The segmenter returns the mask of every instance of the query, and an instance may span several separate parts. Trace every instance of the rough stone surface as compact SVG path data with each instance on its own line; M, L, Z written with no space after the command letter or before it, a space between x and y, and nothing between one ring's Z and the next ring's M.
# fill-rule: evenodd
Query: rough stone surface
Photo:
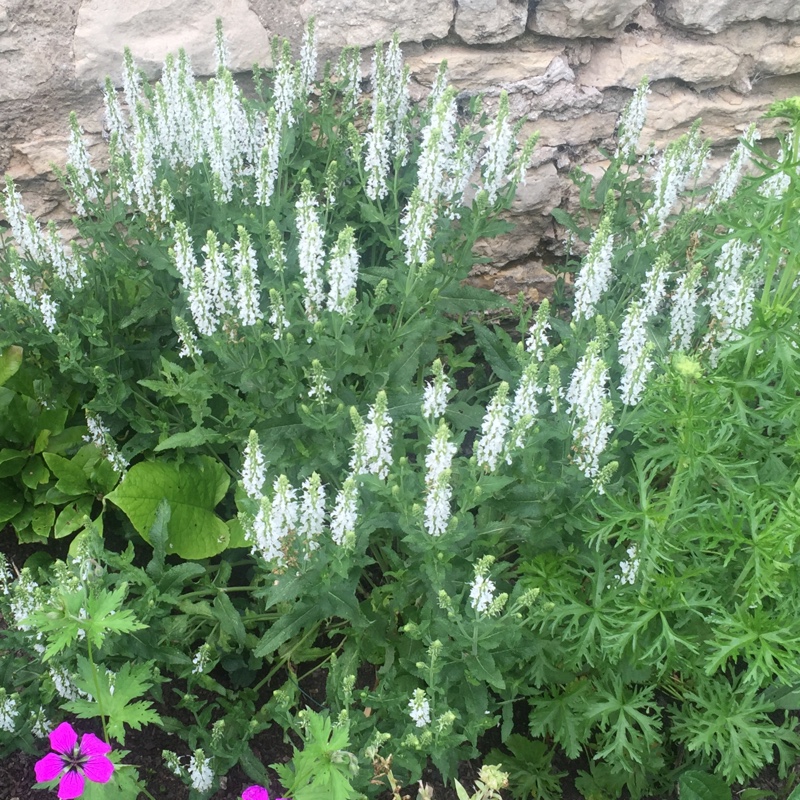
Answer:
M635 33L623 33L612 41L605 41L595 45L591 61L581 70L580 79L585 84L601 88L617 86L633 89L639 84L643 75L647 75L651 82L667 79L677 79L687 83L708 86L728 84L736 73L742 57L725 46L704 39L694 40L670 36L646 36Z
M800 4L795 0L702 0L662 0L661 13L668 22L693 30L709 33L717 33L734 23L764 19L786 22L800 21Z
M455 33L464 41L471 44L486 44L503 42L521 35L525 31L528 13L527 0L459 0L455 20Z
M388 41L396 31L402 42L420 42L431 39L441 39L447 36L454 19L455 9L453 0L302 0L297 9L303 22L313 16L317 21L321 48L340 48L346 45L371 46L378 41ZM273 0L268 6L277 5Z
M784 98L797 94L799 88L797 79L772 78L755 87L750 94L743 96L730 89L699 93L681 86L666 82L654 88L650 97L647 120L641 139L642 143L653 141L658 148L687 131L696 118L703 120L700 129L703 136L719 144L724 143L731 144L753 122L758 123L763 136L770 136L780 122L774 120L761 120L762 115L776 98Z
M461 90L479 92L499 86L512 84L544 75L553 60L564 53L564 46L548 46L526 49L508 46L488 49L454 45L443 45L407 59L413 78L421 84L428 87L432 84L441 60L447 60L448 79L452 85Z
M536 33L564 38L587 37L610 37L629 21L639 8L644 4L645 0L541 0L535 6L527 26Z
M192 4L179 0L127 0L123 4L116 0L84 0L81 6L73 42L77 78L102 82L107 74L116 82L120 81L123 48L129 47L139 67L151 78L157 76L167 54L182 48L189 54L195 71L203 76L213 74L215 67L213 52L216 19L236 21L224 28L230 54L232 72L249 70L254 63L267 64L270 60L270 34L261 24L257 15L248 6L246 0L193 0ZM116 20L113 26L108 25L109 18Z

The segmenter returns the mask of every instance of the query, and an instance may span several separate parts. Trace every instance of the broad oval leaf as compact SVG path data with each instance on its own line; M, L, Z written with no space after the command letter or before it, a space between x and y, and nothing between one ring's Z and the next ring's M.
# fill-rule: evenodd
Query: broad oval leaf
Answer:
M214 556L227 548L229 541L229 529L219 516L214 513L214 509L224 496L229 486L229 479L223 466L212 458L201 456L191 462L156 461L139 463L130 468L120 485L106 497L127 515L136 530L145 540L149 541L149 533L156 519L157 509L162 500L168 501L171 512L168 524L167 551L186 559L199 559Z
M718 776L696 770L690 770L682 774L679 779L680 800L731 800L732 796L730 787Z

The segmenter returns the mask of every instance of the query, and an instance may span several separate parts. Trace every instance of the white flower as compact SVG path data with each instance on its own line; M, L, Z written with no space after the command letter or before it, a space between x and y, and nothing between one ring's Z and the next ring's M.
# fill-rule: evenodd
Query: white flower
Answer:
M642 288L642 298L631 301L620 329L619 343L620 363L624 370L620 388L622 400L628 405L634 405L639 402L646 386L646 381L655 364L649 357L654 346L648 340L647 325L649 321L658 311L664 298L668 274L666 269L670 257L666 254L659 257L647 273Z
M231 288L231 277L226 256L226 251L221 248L213 230L207 232L206 243L200 250L205 256L202 268L206 301L217 319L231 313L233 306L233 294Z
M590 319L595 315L597 303L609 287L613 276L612 267L613 236L611 229L611 217L607 214L602 219L592 238L589 249L575 283L574 314L575 320Z
M205 757L203 750L199 749L194 751L188 764L187 771L193 788L199 792L204 793L210 790L213 784L214 777L214 773L211 767L211 759Z
M446 409L449 395L452 389L450 382L444 373L442 362L437 357L432 366L432 370L434 377L433 382L429 381L424 388L422 410L422 415L427 418L435 420L444 414Z
M457 451L457 446L450 441L450 431L445 421L441 420L436 434L431 442L425 459L426 473L425 477L426 493L426 500L424 516L425 528L429 535L438 536L446 531L450 521L452 490L450 483L452 460Z
M690 348L693 335L695 330L700 279L702 275L702 265L695 265L687 272L680 276L672 297L672 304L670 312L670 351L687 352Z
M647 107L647 96L650 92L649 85L646 79L643 79L635 91L633 96L626 106L621 115L618 127L618 143L614 158L620 157L626 161L635 151L646 119Z
M55 315L57 310L57 306L48 292L42 292L39 297L39 307L45 327L51 332L55 331L56 325Z
M544 298L539 307L534 321L529 330L529 334L525 345L527 352L531 354L536 361L540 362L544 360L545 352L549 344L547 333L550 329L549 319L550 305L548 298Z
M295 492L285 475L280 475L273 484L274 495L271 501L266 495L261 497L259 510L251 525L245 527L247 535L253 544L253 548L266 562L276 562L283 567L285 561L284 552L284 543L292 537L298 526L298 506Z
M698 178L707 158L708 145L700 139L696 125L691 131L668 145L660 161L653 183L653 201L645 216L643 226L648 236L656 240L664 230L670 213L678 198L690 178Z
M524 446L524 436L533 424L538 412L538 396L541 392L538 382L539 370L539 362L531 358L526 366L516 390L511 405L511 418L514 424L510 438L511 446L518 448Z
M476 611L478 615L482 615L488 611L494 598L495 585L493 581L484 575L476 575L470 587L470 603L472 608Z
M366 135L366 153L364 161L364 168L368 176L367 183L365 190L368 197L373 200L383 199L388 193L386 178L389 171L391 155L391 140L385 104L380 102L374 110L370 127Z
M732 153L728 161L721 170L709 194L707 209L711 211L731 198L739 184L743 168L749 159L749 147L760 138L760 133L753 123Z
M302 483L302 494L300 502L297 533L310 552L318 548L318 540L324 530L325 516L325 487L321 482L320 476L315 472Z
M312 192L310 183L304 179L299 199L296 204L297 215L296 222L299 238L297 250L299 266L302 275L306 294L305 307L307 318L312 322L318 321L318 311L324 306L325 296L323 285L322 268L324 260L323 235L316 210L317 201Z
M112 436L100 417L93 412L85 409L85 413L89 435L83 437L84 441L93 443L103 454L107 461L119 472L124 472L128 465L127 461L120 453Z
M260 499L262 490L266 477L265 470L265 462L256 431L250 430L242 461L242 481L246 494L253 499Z
M82 693L77 689L72 678L65 669L52 666L48 668L51 680L58 695L66 700L73 701L79 700Z
M506 91L502 90L496 119L488 137L485 154L482 161L484 189L488 192L488 203L493 204L496 200L498 191L505 180L509 170L511 153L514 145L513 132L508 120L509 112L508 95Z
M34 714L32 722L31 732L39 739L43 739L47 737L54 727L52 722L48 719L44 708L40 706Z
M323 367L321 363L318 359L313 359L310 372L310 387L307 394L311 398L316 398L318 403L325 404L326 395L331 393L331 388L327 381L327 378Z
M357 519L358 487L354 477L350 476L345 481L334 502L334 506L331 516L331 522L330 526L332 538L335 544L342 546L354 535Z
M224 36L222 22L222 18L216 19L216 30L214 52L216 71L227 68L230 62L230 56Z
M98 198L98 185L99 177L96 170L92 167L87 149L83 140L83 132L78 123L76 113L72 112L70 116L71 129L69 145L67 151L67 175L72 188L75 193L76 209L79 215L85 215L84 199L93 202Z
M277 116L279 128L285 122L290 128L295 122L293 111L295 99L298 93L297 78L292 60L289 42L285 39L276 71L273 88L274 96L274 106Z
M605 449L612 430L610 422L613 411L608 394L608 368L599 353L599 343L595 340L589 344L585 353L574 370L566 396L569 405L568 412L573 419L573 448L575 455L575 463L587 477L595 477L599 470L599 458Z
M431 723L431 716L430 705L424 689L416 689L408 704L409 714L417 727L423 727Z
M275 341L282 339L285 329L290 328L290 323L286 316L285 308L280 295L276 289L270 288L270 309L271 313L268 322L273 328L273 338Z
M179 351L179 357L197 357L202 354L200 349L197 344L197 338L187 322L182 317L176 317L173 321L175 330L181 347Z
M192 671L193 674L202 674L205 670L211 658L211 646L206 642L201 645L192 659L193 666Z
M19 712L17 700L14 696L7 694L5 689L0 688L0 729L12 734L15 730L17 717Z
M254 325L262 316L260 308L258 269L255 252L247 230L242 226L238 226L238 232L239 240L234 244L233 267L233 278L235 289L238 314L243 325Z
M260 154L256 184L256 204L263 206L268 206L271 200L278 173L281 138L281 127L274 108L269 108L264 137L264 145Z
M489 472L495 472L505 448L506 438L510 425L510 405L508 401L509 384L502 382L487 408L482 425L481 436L476 443L474 452L478 463L482 468ZM510 463L510 458L506 460Z
M186 224L181 220L177 220L174 226L173 233L174 245L170 251L177 271L185 284L190 284L195 270L198 266L190 236Z
M392 420L388 413L388 404L385 391L381 390L377 395L375 404L369 408L367 425L357 423L357 430L350 467L353 474L367 472L385 479L392 462L391 451L391 428Z
M620 574L618 578L621 584L633 585L635 583L640 565L640 560L638 556L638 548L635 544L627 547L628 560L620 562Z
M208 336L213 335L220 321L215 313L213 300L207 293L206 281L204 277L203 271L200 267L196 267L191 276L188 289L188 300L192 316L196 327L200 334Z
M622 401L628 405L634 405L638 403L644 391L647 378L655 365L650 357L652 346L649 342L646 328L647 316L644 308L639 301L632 301L621 326L618 346L620 352L619 361L624 370L623 376L619 387Z
M348 226L341 231L331 254L327 272L327 276L330 287L327 299L327 308L331 311L344 315L349 315L353 309L355 301L355 289L358 277L359 259L355 246L353 229Z
M758 256L758 249L752 245L747 245L737 239L731 239L723 245L714 267L715 277L709 282L707 304L710 313L717 323L713 331L706 336L706 341L727 342L740 338L739 331L747 327L752 319L755 296L755 285L752 267Z
M298 84L297 93L299 97L305 98L316 78L317 66L317 51L316 28L313 16L308 21L305 28L301 47L300 66L298 78Z

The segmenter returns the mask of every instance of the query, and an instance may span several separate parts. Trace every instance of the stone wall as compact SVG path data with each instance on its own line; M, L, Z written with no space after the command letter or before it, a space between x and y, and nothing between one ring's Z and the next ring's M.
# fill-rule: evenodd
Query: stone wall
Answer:
M271 36L287 36L297 47L306 19L316 16L321 56L335 56L344 44L363 47L366 70L371 46L398 31L413 75L413 91L422 97L441 59L448 60L450 80L463 92L496 95L503 88L509 91L513 113L529 117L528 129L542 132L534 165L513 209L517 230L487 250L496 261L485 277L506 293L524 289L533 300L548 279L540 268L558 249L558 235L548 215L552 207L569 203L569 171L578 163L591 172L603 169L601 148L612 148L616 117L643 74L651 79L650 110L642 141L662 146L701 116L703 134L713 140L719 163L737 136L775 100L800 93L800 2L793 0L439 0L76 0L0 0L0 171L16 179L30 211L59 218L67 213L50 164L64 164L68 113L73 109L92 140L100 147L103 122L100 86L106 75L119 79L122 48L129 45L139 65L155 78L166 53L185 47L199 75L211 73L214 18L222 16L235 70L246 72L254 62L268 64Z

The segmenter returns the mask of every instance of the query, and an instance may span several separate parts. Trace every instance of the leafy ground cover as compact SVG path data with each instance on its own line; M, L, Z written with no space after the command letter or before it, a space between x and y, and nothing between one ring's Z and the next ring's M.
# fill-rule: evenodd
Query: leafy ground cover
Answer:
M468 286L476 241L508 230L504 218L536 142L518 143L506 95L478 98L449 89L444 64L425 103L413 107L398 42L376 47L365 100L357 50L319 70L311 25L296 62L287 43L275 42L271 69L254 70L254 97L245 97L227 68L224 37L218 28L216 77L198 82L185 52L167 59L160 82L146 83L126 53L120 91L107 82L108 170L100 174L90 162L76 118L63 183L74 203L76 235L69 245L26 213L13 181L5 181L0 354L0 524L5 525L0 581L4 635L0 661L0 759L31 753L40 788L69 798L189 796L342 800L401 793L435 768L437 798L584 797L758 798L790 794L800 743L794 714L800 703L800 623L793 611L798 593L798 167L800 102L778 101L770 113L784 122L775 154L761 148L754 124L710 187L701 188L709 151L697 124L659 154L639 151L649 86L643 81L620 118L617 146L599 182L577 171L581 211L554 214L569 236L555 296L535 310ZM752 785L772 769L777 790Z

